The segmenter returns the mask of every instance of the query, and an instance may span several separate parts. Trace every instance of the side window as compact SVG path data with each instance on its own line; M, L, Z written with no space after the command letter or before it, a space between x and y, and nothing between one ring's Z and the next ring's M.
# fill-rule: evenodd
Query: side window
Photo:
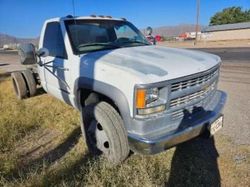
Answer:
M49 56L51 56L61 58L67 58L67 55L62 34L60 24L57 22L50 22L52 23L48 23L45 31L43 43L43 47L48 49L49 51Z

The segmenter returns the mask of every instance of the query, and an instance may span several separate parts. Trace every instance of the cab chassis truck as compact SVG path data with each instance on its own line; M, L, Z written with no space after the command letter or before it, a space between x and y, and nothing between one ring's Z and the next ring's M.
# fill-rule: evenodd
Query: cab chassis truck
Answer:
M151 45L138 29L131 23L125 19L119 19L108 16L94 16L78 17L69 16L50 19L45 22L42 29L38 49L31 44L20 45L19 49L20 63L27 66L26 70L12 73L13 86L18 98L23 99L35 96L39 84L49 94L59 99L80 111L82 133L91 153L102 154L113 163L120 163L128 157L130 151L143 154L155 154L196 137L206 134L212 136L223 126L222 110L226 101L226 93L217 89L221 60L218 56L202 52Z

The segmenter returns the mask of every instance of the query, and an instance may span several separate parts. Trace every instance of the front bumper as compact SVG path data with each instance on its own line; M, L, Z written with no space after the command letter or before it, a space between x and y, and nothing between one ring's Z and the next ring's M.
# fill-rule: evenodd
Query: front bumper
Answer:
M213 106L209 112L208 110L206 115L200 118L192 120L193 121L184 120L181 122L185 125L181 125L179 126L184 126L186 128L180 128L174 131L158 137L154 136L154 137L147 136L149 137L144 137L136 136L129 134L129 142L131 150L143 154L155 154L163 151L169 148L186 141L198 136L207 131L209 125L213 122L219 117L221 116L221 113L225 104L227 96L225 92L220 91L216 91L215 95L212 102L213 102Z

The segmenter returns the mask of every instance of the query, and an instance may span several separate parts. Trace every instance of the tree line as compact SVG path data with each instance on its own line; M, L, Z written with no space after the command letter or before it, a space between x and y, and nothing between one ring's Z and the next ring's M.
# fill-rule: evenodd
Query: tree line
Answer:
M210 26L215 25L230 24L235 23L246 22L250 22L250 9L244 10L240 7L228 7L230 8L226 8L221 11L216 13L215 15L210 18Z

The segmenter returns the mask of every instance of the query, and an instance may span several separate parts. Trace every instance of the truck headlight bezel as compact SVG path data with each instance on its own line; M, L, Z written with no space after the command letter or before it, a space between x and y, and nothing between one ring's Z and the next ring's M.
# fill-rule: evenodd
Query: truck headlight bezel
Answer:
M146 88L142 87L136 87L135 90L135 98L134 102L135 108L135 115L144 116L162 112L166 110L167 98L167 88L165 87L152 87Z

